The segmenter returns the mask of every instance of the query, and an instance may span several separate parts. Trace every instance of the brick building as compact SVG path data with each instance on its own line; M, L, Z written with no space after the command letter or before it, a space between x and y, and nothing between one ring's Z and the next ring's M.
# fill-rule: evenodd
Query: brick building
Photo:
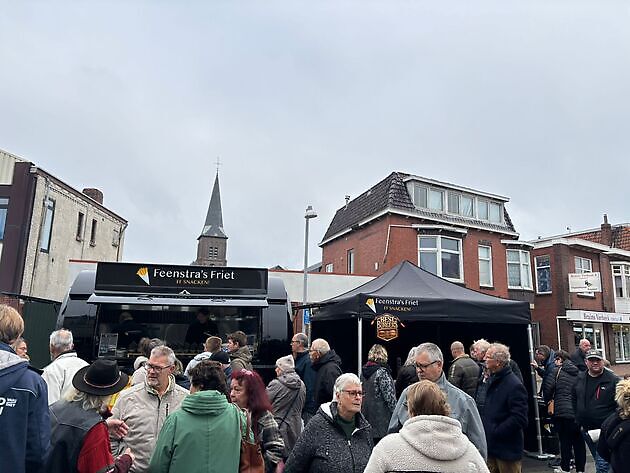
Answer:
M127 221L104 206L102 192L97 189L85 189L81 192L30 162L0 149L0 292L58 301L62 299L69 286L69 260L112 261L121 261L124 232L127 226Z
M535 302L531 317L540 324L542 343L573 352L580 338L588 338L593 346L614 364L630 362L630 224L610 225L605 215L600 228L532 240L532 249L535 286ZM569 292L569 273L579 273L600 272L601 292Z
M394 172L337 211L320 244L322 251L322 264L325 272L379 276L403 260L408 260L429 271L457 284L500 297L533 302L533 288L530 255L531 244L520 240L506 208L509 198L401 172Z

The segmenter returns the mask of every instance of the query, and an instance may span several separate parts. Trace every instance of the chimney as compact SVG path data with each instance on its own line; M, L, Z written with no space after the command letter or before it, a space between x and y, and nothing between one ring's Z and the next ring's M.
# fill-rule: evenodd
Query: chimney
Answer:
M351 197L350 195L345 195L345 208L347 208L349 202Z
M103 194L99 189L93 188L84 188L82 192L87 196L94 200L100 204L102 205L103 203Z
M608 221L607 214L604 214L604 221L601 225L601 236L600 238L601 244L608 246L612 246L613 241L612 240L612 227Z

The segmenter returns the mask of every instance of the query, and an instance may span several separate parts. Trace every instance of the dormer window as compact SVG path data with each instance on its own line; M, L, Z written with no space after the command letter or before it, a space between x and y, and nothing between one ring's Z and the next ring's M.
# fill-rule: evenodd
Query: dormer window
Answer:
M416 208L430 210L498 224L503 224L503 204L484 197L468 194L459 190L442 189L428 184L418 182L408 183L408 189L412 197L413 202Z

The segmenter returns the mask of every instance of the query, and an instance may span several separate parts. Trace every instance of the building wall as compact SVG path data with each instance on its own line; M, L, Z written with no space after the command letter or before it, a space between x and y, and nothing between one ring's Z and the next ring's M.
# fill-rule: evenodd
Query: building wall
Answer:
M36 185L27 252L22 281L21 293L25 295L55 300L61 300L67 290L67 276L69 260L73 259L97 261L119 261L122 257L125 221L115 217L90 199L77 191L71 190L42 173L36 175ZM40 242L42 231L44 212L44 203L47 196L53 199L55 204L49 252L40 251ZM77 238L78 215L81 211L84 215L83 233ZM97 222L94 242L91 242L91 227L93 219Z
M418 229L411 226L415 224L431 224L432 222L416 218L393 215L389 215L361 227L322 246L322 264L325 271L327 264L333 263L333 273L347 273L347 254L349 249L355 249L355 274L377 276L389 270L405 259L418 265ZM467 234L448 234L462 240L462 262L464 279L466 287L499 297L508 298L506 246L500 241L506 237L500 234L474 229L468 229ZM479 287L479 272L478 248L480 244L492 247L492 263L493 287ZM436 234L426 229L425 234Z

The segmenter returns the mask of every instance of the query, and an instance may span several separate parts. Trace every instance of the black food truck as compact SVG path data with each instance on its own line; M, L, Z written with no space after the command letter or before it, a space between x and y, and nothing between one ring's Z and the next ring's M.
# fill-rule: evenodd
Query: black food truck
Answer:
M266 381L272 378L276 359L289 353L292 334L291 305L282 279L270 278L266 269L253 268L178 266L153 264L113 263L97 263L97 270L82 270L74 280L62 304L57 321L57 328L66 328L73 332L75 347L80 357L90 362L100 357L116 359L127 371L132 371L135 358L139 356L138 341L143 337L163 339L185 366L190 359L203 350L202 344L208 336L215 335L221 337L225 345L227 334L240 330L245 333L253 358L252 363ZM196 316L201 312L207 315L202 326Z

